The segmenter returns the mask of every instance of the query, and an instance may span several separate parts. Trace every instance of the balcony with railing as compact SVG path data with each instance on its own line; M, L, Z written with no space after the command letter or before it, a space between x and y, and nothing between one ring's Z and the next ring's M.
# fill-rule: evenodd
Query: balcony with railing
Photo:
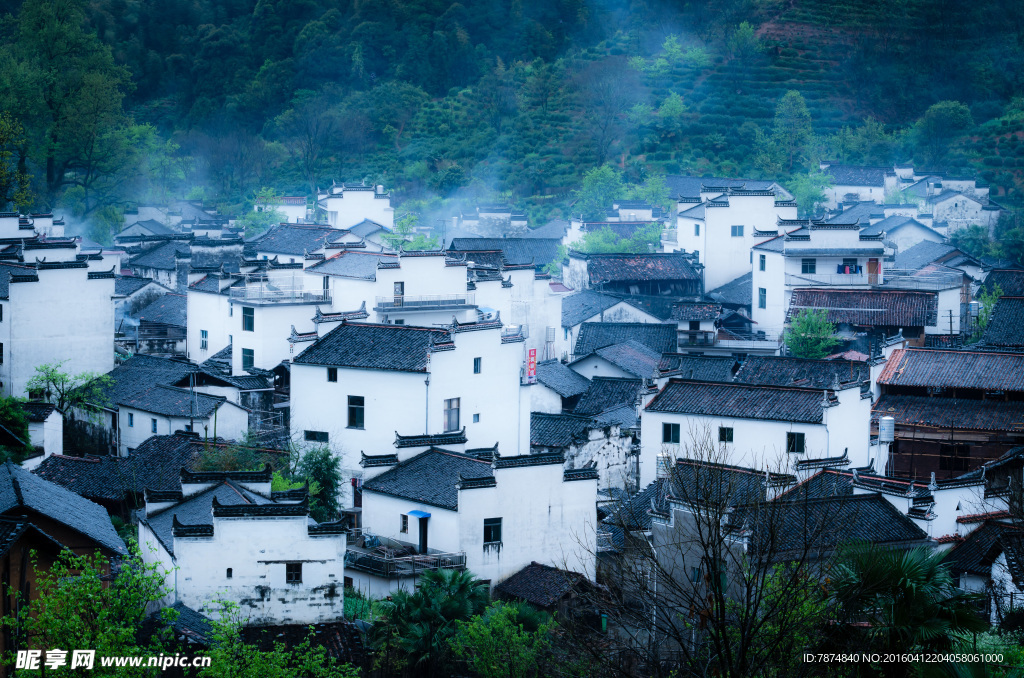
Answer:
M344 567L353 569L386 579L415 577L424 572L445 569L465 570L466 566L466 552L443 552L428 548L426 553L418 553L415 546L397 540L366 534L357 530L349 534Z
M677 235L677 229L673 228L667 228L662 230L661 237L661 241L666 243L675 244L678 242Z
M884 280L879 282L877 286L882 288L933 291L962 287L963 283L963 273L958 270L922 270L888 269L885 273Z
M678 344L680 347L691 346L711 346L716 343L717 331L680 330L679 330L677 335L678 339Z
M786 273L786 285L790 287L845 286L864 286L876 284L884 277L877 273L867 273L863 271L859 273L839 273L831 274L825 273L817 274L804 273L796 274Z
M410 312L476 308L474 294L450 294L448 295L434 295L412 296L399 295L391 296L376 296L374 312Z
M229 288L229 295L232 300L254 305L275 304L331 304L331 295L329 290L307 290L301 287L280 285L265 282Z

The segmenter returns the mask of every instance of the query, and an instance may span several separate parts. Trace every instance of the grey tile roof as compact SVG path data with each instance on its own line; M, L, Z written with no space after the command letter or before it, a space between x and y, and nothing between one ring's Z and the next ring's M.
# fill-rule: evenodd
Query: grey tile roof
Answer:
M724 304L735 306L749 306L752 302L752 273L749 272L707 293L708 297Z
M1024 393L1024 354L937 349L907 349L894 350L876 382L881 385L1012 391Z
M427 370L428 356L434 344L447 342L450 334L445 330L396 325L342 323L299 354L292 362L299 364L304 364L403 371L423 372Z
M538 447L566 447L587 441L587 430L596 427L595 421L588 417L569 414L556 414L536 412L531 412L530 419L530 445Z
M29 422L44 422L56 409L55 405L44 402L27 401L18 403L19 407L24 411L27 417Z
M187 389L163 385L155 385L148 389L138 391L117 401L118 405L164 416L187 418L191 416L201 419L209 418L217 408L227 400L224 396L215 396L198 392L192 393Z
M24 518L18 519L0 518L0 557L5 556L25 533L33 533L49 544L54 551L61 551L63 546L58 542Z
M177 240L173 240L159 243L130 258L128 262L128 267L135 267L152 268L162 270L176 270L175 254L186 255L190 254L191 248L188 242L184 242Z
M882 206L877 204L872 201L863 201L852 205L844 205L844 209L827 220L826 223L835 225L860 223L867 225L872 216L883 214Z
M344 250L308 268L311 273L366 280L375 280L378 268L378 263L399 263L399 256L356 250Z
M819 288L793 289L790 305L790 315L802 309L826 309L828 321L835 323L848 323L856 325L891 327L917 327L934 326L938 321L938 295L934 292L909 290L867 289L844 290Z
M1024 401L977 400L905 395L883 394L875 404L872 413L873 420L883 416L893 416L897 425L925 426L948 431L953 429L964 430L1003 432L1018 431L1021 423L1024 419Z
M94 501L124 501L130 494L141 495L144 489L163 491L177 490L180 486L180 469L191 466L198 456L203 444L196 436L186 435L153 436L142 443L128 457L100 456L74 457L52 454L32 471L40 477Z
M639 379L631 379L604 377L595 377L591 382L589 388L581 397L574 410L575 415L596 415L621 405L635 407L644 383Z
M611 407L599 413L592 415L594 420L598 423L604 425L619 425L621 429L628 429L637 428L639 421L636 411L636 407L631 404L619 404Z
M983 576L988 578L992 575L991 566L996 556L1003 550L1007 542L1011 542L1011 550L1016 550L1017 543L1024 534L1024 528L992 520L988 520L971 532L965 539L950 550L945 561L955 576L963 573Z
M562 326L567 328L575 326L593 317L623 301L619 297L590 290L583 290L562 298Z
M678 175L665 175L664 180L672 198L681 197L699 198L703 186L709 186L729 188L742 188L748 190L770 190L776 182L765 180L757 180L737 178L705 177Z
M1024 270L1008 269L995 269L990 272L985 281L983 288L987 291L991 292L998 285L1002 295L1016 297L1024 297Z
M650 254L586 254L587 270L591 284L596 285L612 282L664 281L699 281L701 276L693 267L688 257L682 253L654 253Z
M717 320L721 312L721 305L717 303L707 302L678 302L673 304L671 315L672 320L680 321Z
M586 584L588 580L581 574L534 562L509 577L495 587L496 595L522 600L542 609L551 609L565 596Z
M153 323L159 323L182 327L187 327L187 296L183 294L167 293L154 300L138 312L138 320Z
M544 225L536 228L531 228L522 236L529 238L538 238L555 239L562 240L570 225L567 220L555 218Z
M137 354L109 372L110 386L100 389L108 402L102 404L113 407L120 401L133 398L135 394L144 392L157 385L169 385L178 381L183 377L199 369L195 364L185 361L174 360L141 354Z
M862 186L883 187L886 174L894 174L893 167L861 166L832 164L822 171L831 177L834 184L838 186Z
M841 384L862 382L869 379L869 368L866 362L838 360L812 360L792 357L770 356L748 356L735 375L735 382L775 386L795 386L820 389L831 388L837 381Z
M531 264L538 267L545 266L557 258L561 242L560 238L547 238L531 237L529 238L454 238L449 248L449 252L501 251L505 259L509 265L524 265ZM467 258L473 260L471 253Z
M928 241L922 241L902 252L897 253L892 264L895 269L916 271L936 261L957 249L956 247L950 244Z
M321 249L327 242L331 242L343 236L342 231L328 227L312 225L280 224L273 227L263 234L251 241L257 251L298 256Z
M584 393L589 387L591 381L557 360L554 359L537 363L537 381L546 386L564 398L570 398Z
M64 525L90 539L98 545L118 554L126 554L127 550L122 540L117 534L105 509L98 505L54 483L47 481L8 461L0 471L0 514L16 513L28 509Z
M862 228L861 235L875 235L885 232L890 234L908 226L916 227L930 232L941 239L942 234L910 217L897 215L893 215L866 227Z
M630 340L620 344L615 344L597 349L594 354L600 357L624 371L641 379L653 378L658 376L658 369L661 358L661 354L634 340Z
M687 354L663 354L659 366L660 376L676 376L684 379L704 381L716 381L727 382L733 380L733 370L737 362L734 357L698 356Z
M456 485L461 478L493 477L491 463L472 456L434 448L430 449L402 462L383 473L364 483L363 490L383 494L454 511L458 509L458 491Z
M207 525L213 527L213 502L215 498L220 505L229 506L241 506L250 505L263 506L275 504L272 500L250 491L230 480L220 482L209 489L187 498L145 519L159 540L169 553L173 555L173 524L175 516L179 523L189 526Z
M133 276L119 276L115 276L115 294L121 296L128 296L155 282L149 278Z
M369 235L382 231L390 233L390 230L380 224L369 219L364 219L356 224L345 229L354 234L364 238Z
M1020 348L1024 346L1024 297L1009 297L1005 296L1000 298L994 307L989 323L983 335L984 344L991 346Z
M600 348L633 340L646 346L656 353L674 353L677 349L676 324L646 323L596 323L586 322L581 325L574 350L576 356L588 355Z
M815 389L791 388L728 383L696 382L683 381L672 379L646 407L645 411L769 420L820 424L823 420L823 391Z

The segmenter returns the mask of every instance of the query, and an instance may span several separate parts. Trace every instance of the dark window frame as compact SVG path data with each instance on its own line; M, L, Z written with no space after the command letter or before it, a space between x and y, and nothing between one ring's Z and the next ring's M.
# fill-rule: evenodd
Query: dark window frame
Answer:
M290 562L285 564L285 578L286 584L302 584L302 562Z
M788 453L803 454L806 450L806 437L804 432L787 432L786 445L786 449Z
M347 400L347 428L354 429L365 429L365 396L348 395Z
M254 332L254 315L255 307L242 306L242 331Z
M759 254L759 271L766 271L766 254Z
M241 355L242 369L247 370L254 367L254 349L241 348Z
M443 419L444 432L460 431L460 418L461 398L457 397L444 400Z
M337 367L327 367L327 381L336 383L338 380L338 371Z
M304 430L304 437L305 441L310 442L325 443L329 442L329 436L328 432L322 431Z
M400 519L400 533L408 534L409 530L409 516L406 514L401 514Z
M502 518L490 518L484 519L483 536L483 545L502 544Z
M482 370L482 357L475 357L473 360L473 374L481 374Z
M674 423L663 422L662 431L662 444L679 444L681 428L680 424Z
M719 443L734 443L734 427L719 426Z
M758 288L758 308L765 309L766 305L767 289L762 287L763 288Z
M801 258L801 273L804 274L812 275L816 274L816 258Z

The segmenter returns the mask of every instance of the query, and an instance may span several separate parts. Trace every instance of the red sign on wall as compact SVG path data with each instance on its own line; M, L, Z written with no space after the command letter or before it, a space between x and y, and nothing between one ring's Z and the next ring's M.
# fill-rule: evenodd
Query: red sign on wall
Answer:
M537 349L529 349L527 367L527 383L536 383Z

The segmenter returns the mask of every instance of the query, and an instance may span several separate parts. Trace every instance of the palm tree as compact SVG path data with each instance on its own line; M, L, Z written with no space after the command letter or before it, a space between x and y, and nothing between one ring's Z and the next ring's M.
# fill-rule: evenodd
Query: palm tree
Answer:
M880 551L868 545L856 545L840 556L830 572L831 591L840 615L839 633L858 651L868 648L874 653L898 653L946 650L965 634L984 631L989 625L977 612L978 595L965 592L955 586L943 554L924 547L902 551L896 550ZM910 671L912 664L900 664L902 670Z
M382 604L383 612L382 622L375 626L372 639L379 650L383 661L394 671L402 666L409 675L424 676L441 675L450 659L449 640L456 630L457 624L483 612L488 602L488 588L469 572L453 570L435 570L421 574L415 593L401 590L392 593L391 600Z

